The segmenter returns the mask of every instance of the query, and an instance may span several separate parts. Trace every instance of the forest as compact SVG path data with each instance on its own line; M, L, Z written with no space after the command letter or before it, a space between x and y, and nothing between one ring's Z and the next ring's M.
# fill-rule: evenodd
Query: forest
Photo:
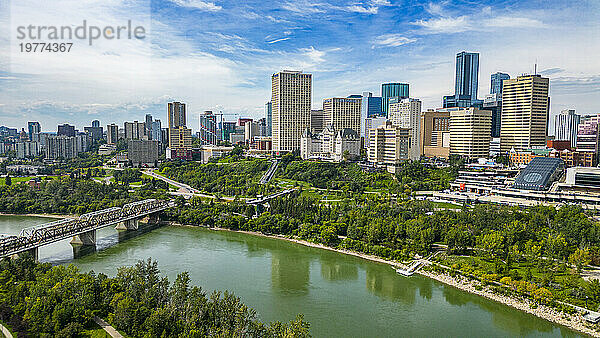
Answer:
M483 205L455 210L435 210L431 202L411 200L398 201L378 196L363 200L349 200L328 206L297 194L271 201L269 210L257 215L255 208L240 203L222 204L192 199L189 204L167 215L181 224L214 226L237 230L254 231L266 234L281 234L324 244L333 247L366 253L393 260L408 260L416 255L425 256L443 247L445 254L440 256L440 263L449 265L455 270L492 282L501 282L517 289L520 282L528 282L524 288L530 292L543 288L551 298L597 309L600 304L600 284L583 280L579 273L589 264L600 265L600 225L594 221L578 206L523 208Z
M113 278L103 274L83 273L73 266L53 266L35 262L28 256L17 259L5 259L0 262L0 320L7 324L18 337L34 336L59 337L84 337L87 329L94 327L93 318L97 316L106 320L115 328L130 337L294 337L310 337L309 324L303 320L302 314L288 323L275 322L266 324L259 321L255 311L242 303L238 297L228 291L207 293L198 286L191 286L188 273L181 272L172 283L160 274L156 261L140 261L134 266L120 268Z

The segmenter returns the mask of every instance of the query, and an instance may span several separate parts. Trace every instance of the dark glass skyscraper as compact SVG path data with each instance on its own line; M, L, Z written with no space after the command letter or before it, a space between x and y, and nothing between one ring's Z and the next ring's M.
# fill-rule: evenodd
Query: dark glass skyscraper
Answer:
M409 98L409 84L405 83L387 83L382 85L381 93L382 101L382 111L387 117L390 99L395 97L401 99Z
M479 57L478 53L463 52L457 53L456 60L456 72L455 95L460 96L470 96L471 100L477 100L478 88Z
M498 72L491 75L490 95L491 94L498 94L500 100L501 100L502 94L502 85L504 80L506 80L510 79L510 75L505 73Z
M477 100L478 88L479 58L479 53L463 52L456 54L456 68L455 91L454 95L448 96L444 96L443 101L443 108L458 107L462 107L481 106L482 102L483 101Z

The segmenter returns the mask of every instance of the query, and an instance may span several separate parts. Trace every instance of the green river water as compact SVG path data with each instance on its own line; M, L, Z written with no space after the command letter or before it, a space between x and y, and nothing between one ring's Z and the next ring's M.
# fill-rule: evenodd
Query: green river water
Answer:
M225 231L213 231L201 228L169 226L130 234L125 238L112 228L106 228L97 232L97 251L75 256L67 240L40 248L39 261L57 264L74 264L83 270L115 275L117 267L134 264L138 260L150 257L158 261L161 270L172 281L178 272L188 271L193 282L207 291L218 290L231 290L256 311L262 321L288 321L301 312L311 325L311 333L316 337L447 337L579 336L571 330L501 304L467 293L420 276L402 277L387 265L316 248L311 248L281 240ZM50 220L36 217L0 216L0 234L18 234L22 228L43 223Z

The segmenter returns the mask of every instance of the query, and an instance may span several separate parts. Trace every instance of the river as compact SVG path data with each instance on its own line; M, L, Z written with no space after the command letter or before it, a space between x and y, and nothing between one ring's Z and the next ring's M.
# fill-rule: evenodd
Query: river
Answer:
M134 264L137 260L151 258L156 259L161 270L172 281L178 272L188 271L193 283L208 291L217 290L231 290L256 311L262 321L288 321L301 312L311 325L311 333L316 337L386 337L409 336L415 337L448 336L462 337L475 336L497 337L516 336L580 336L571 330L501 304L456 289L417 275L407 278L397 275L389 266L326 250L312 248L281 240L225 231L214 231L201 228L167 226L149 231L140 231L125 238L110 227L97 232L97 251L75 257L67 240L42 247L39 252L39 261L57 264L74 264L84 271L93 271L113 276L119 266ZM42 218L15 216L0 216L0 234L18 234L22 228L50 221Z

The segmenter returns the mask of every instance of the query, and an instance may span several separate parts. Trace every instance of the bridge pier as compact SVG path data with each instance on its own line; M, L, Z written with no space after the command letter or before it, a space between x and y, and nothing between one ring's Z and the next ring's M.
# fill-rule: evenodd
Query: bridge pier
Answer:
M135 218L133 219L127 220L118 224L115 228L117 230L138 230L139 226L139 218Z
M74 246L95 246L96 242L96 230L93 230L86 232L73 236L72 240L71 240L70 244Z

